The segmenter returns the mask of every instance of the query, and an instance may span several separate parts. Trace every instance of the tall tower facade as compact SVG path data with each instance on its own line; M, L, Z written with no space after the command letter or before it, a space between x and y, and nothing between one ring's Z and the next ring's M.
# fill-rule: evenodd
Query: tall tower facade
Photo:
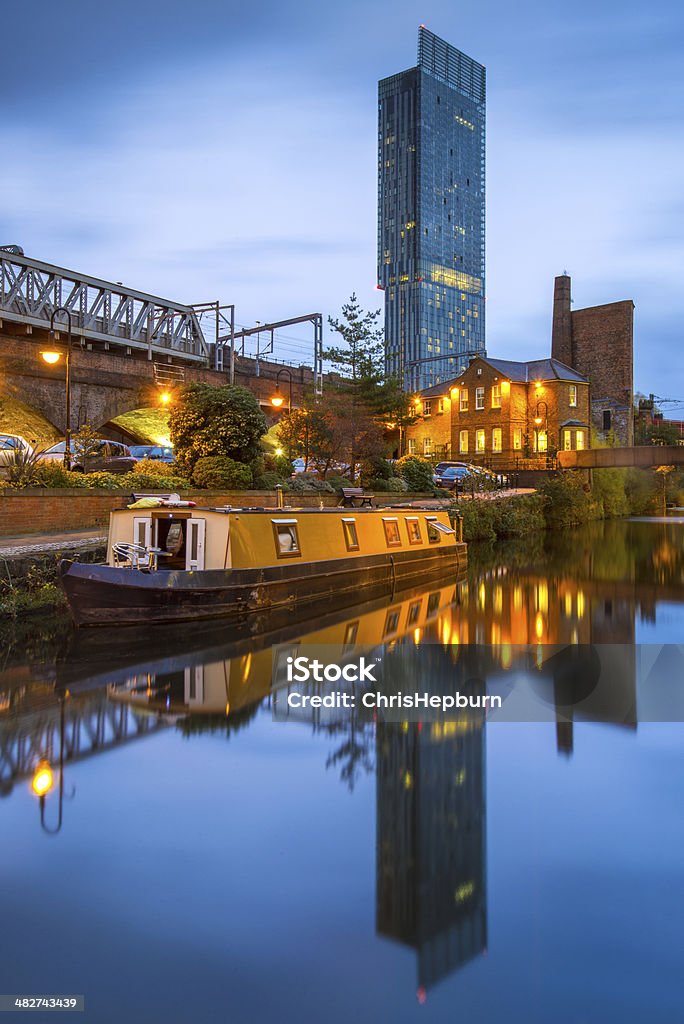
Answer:
M468 364L471 355L485 355L485 159L486 69L421 26L418 44L418 66L379 82L378 191L378 286L384 290L386 363L388 372L398 376L407 390L417 390L457 376Z

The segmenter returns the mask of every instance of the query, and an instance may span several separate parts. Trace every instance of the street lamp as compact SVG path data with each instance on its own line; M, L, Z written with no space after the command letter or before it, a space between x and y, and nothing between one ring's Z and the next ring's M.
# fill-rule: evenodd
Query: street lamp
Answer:
M45 820L45 813L46 797L54 787L54 775L52 767L46 757L40 760L35 770L31 784L32 792L39 798L41 828L47 833L53 835L61 831L63 816L64 782L65 711L65 704L66 694L61 694L60 699L60 740L58 794L58 815L56 827L48 827Z
M285 400L280 391L280 379L283 373L287 373L289 380L289 390L288 411L291 412L292 408L292 396L293 380L291 371L286 366L278 371L276 378L276 386L275 393L270 400L273 407L277 409L281 408Z
M548 407L546 401L542 400L537 402L535 412L534 423L538 428L544 421L544 434L545 444L544 451L548 451ZM539 431L537 431L537 450L540 451L539 442ZM542 405L544 409L544 416L542 420L541 409Z
M70 366L72 347L72 320L71 313L66 307L60 306L53 310L50 320L50 338L54 340L55 334L54 324L57 314L63 313L67 316L68 328L68 337L65 359L66 417L64 466L68 472L71 468L71 391ZM49 365L54 365L58 363L64 354L58 350L46 350L41 352L42 359Z

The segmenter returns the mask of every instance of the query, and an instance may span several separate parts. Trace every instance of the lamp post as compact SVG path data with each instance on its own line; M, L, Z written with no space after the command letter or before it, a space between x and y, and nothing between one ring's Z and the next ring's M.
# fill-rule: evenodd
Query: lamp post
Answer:
M537 402L535 412L534 423L538 428L544 421L545 448L544 451L548 453L548 407L546 401L542 400ZM537 431L537 451L539 451L539 431ZM542 405L544 409L544 418L542 419L540 408Z
M66 307L60 306L53 310L50 320L50 336L53 340L55 336L54 324L56 316L61 313L66 314L68 325L68 338L65 359L66 415L64 467L68 472L71 468L71 391L70 368L72 345L72 320L71 313ZM48 350L41 353L43 360L50 365L56 364L62 357L62 352L55 350Z
M31 786L33 792L39 799L41 828L48 834L55 835L61 830L63 817L64 783L65 709L65 696L63 693L60 697L60 740L58 794L58 815L56 827L49 827L45 820L45 813L46 797L52 790L54 786L54 776L52 768L47 758L42 758L38 764L34 773Z
M280 392L280 379L283 373L288 374L289 384L288 413L292 411L292 396L293 380L291 371L287 367L283 367L278 372L276 378L276 389L275 393L271 398L271 404L275 409L280 409L283 404L284 399Z

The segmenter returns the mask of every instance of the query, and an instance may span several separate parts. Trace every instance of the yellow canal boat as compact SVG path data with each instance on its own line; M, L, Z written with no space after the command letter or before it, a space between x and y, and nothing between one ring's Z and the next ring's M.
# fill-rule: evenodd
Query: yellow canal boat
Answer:
M351 604L381 596L428 579L461 575L466 569L467 552L445 510L409 507L363 508L200 508L162 501L155 507L131 507L111 512L107 562L101 566L63 560L60 575L76 625L144 624L223 617L241 620L253 614L288 609L302 609L331 598Z

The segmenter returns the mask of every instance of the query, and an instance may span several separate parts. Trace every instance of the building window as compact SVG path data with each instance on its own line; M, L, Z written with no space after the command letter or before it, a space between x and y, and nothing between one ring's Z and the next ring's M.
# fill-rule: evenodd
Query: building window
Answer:
M585 446L585 434L584 430L578 429L576 432L576 450L584 450Z
M432 454L433 446L433 441L431 437L426 437L423 441L424 455L428 456Z
M469 394L467 388L460 391L460 412L468 412Z
M492 431L492 451L495 453L502 453L502 428L494 428Z
M416 441L413 437L408 440L408 455L416 455Z
M423 543L420 528L419 519L416 517L406 517L406 525L409 543L409 544L414 545Z
M563 433L563 447L566 452L572 449L572 437L570 429L566 429Z
M387 546L401 546L401 540L397 518L383 518L383 523Z
M360 545L359 544L356 523L355 519L351 518L343 518L342 521L344 536L347 549L351 551L355 550L359 550Z
M501 384L496 384L492 386L491 403L491 407L494 409L501 409Z
M432 404L431 400L423 400L423 416L428 418L431 414Z
M459 434L459 453L468 453L468 430L462 430Z
M484 387L477 387L475 391L475 406L476 410L484 410L484 399L485 391Z
M603 421L603 425L602 429L605 431L610 431L612 428L612 416L610 410L604 410L602 414Z
M438 414L443 414L445 411L445 398L439 398L437 405L437 410Z
M547 431L543 429L534 431L534 441L535 451L539 453L543 453L547 451L548 447Z
M577 386L572 383L569 387L569 407L577 407Z
M518 451L522 450L522 428L516 426L513 433L513 446L514 450Z
M301 555L301 552L298 534L297 520L273 520L272 522L276 547L276 552L279 558L286 557L296 557Z
M476 452L485 452L485 429L480 429L476 431Z

